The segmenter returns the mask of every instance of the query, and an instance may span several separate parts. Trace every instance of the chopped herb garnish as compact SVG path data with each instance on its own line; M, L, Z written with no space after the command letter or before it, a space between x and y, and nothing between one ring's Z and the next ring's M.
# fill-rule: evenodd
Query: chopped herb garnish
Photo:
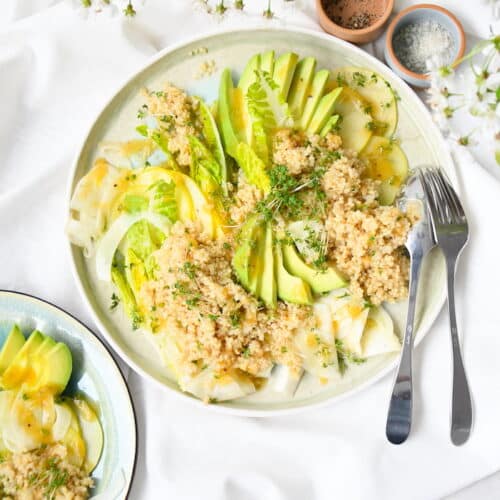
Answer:
M352 77L353 81L357 86L364 87L366 83L366 77L363 73L355 71L354 73L353 71Z
M361 364L366 362L366 358L360 358L355 354L351 352L346 350L342 341L336 338L335 343L337 353L338 363L338 367L341 374L344 374L347 367L347 363Z
M114 292L111 297L111 301L110 310L114 310L119 304L120 303L120 299Z
M239 311L233 311L229 316L230 321L231 325L233 328L237 328L240 324L241 319L241 315Z

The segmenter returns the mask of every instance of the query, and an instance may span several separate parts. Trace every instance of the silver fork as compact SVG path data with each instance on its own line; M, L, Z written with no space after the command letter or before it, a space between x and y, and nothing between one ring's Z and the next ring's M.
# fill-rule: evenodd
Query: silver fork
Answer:
M428 168L419 172L420 178L428 199L435 238L445 257L447 273L448 305L453 355L453 379L451 429L451 439L454 445L461 445L469 439L472 423L472 408L470 392L463 363L456 319L454 289L454 285L457 260L468 241L469 231L465 213L456 193L439 168Z
M421 203L420 218L414 225L408 235L406 246L410 255L410 271L408 308L406 324L400 361L395 380L387 417L386 430L387 439L394 444L401 444L407 439L411 428L413 399L412 378L412 353L414 337L414 328L417 292L421 266L425 256L435 245L425 194L418 176L414 175L409 180L405 188L404 193L398 204L402 210L407 210L408 204L417 200Z

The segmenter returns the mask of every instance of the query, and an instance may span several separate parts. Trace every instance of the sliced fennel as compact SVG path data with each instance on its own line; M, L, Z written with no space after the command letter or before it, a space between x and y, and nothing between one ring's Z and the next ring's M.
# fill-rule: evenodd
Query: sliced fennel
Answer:
M400 339L395 335L393 322L389 314L381 307L372 307L369 312L365 328L361 342L362 354L365 357L369 357L392 352L396 352L400 350L401 346Z
M196 374L192 376L190 367L186 367L181 351L175 338L168 333L163 333L155 336L160 352L166 363L172 370L180 387L184 392L188 392L205 401L209 401L213 400L222 401L239 398L253 393L256 389L250 377L241 372L234 370L223 374L219 374L210 367L201 370Z
M295 374L285 365L279 364L274 367L270 381L270 385L273 391L284 395L288 397L293 397L303 376L303 370L301 370L299 374Z
M98 244L96 252L96 267L97 277L101 280L111 282L111 268L115 252L123 238L131 227L138 221L145 220L160 229L163 233L168 234L170 230L171 224L170 220L165 216L152 212L149 211L132 214L124 213L117 218L101 239Z
M101 158L94 166L79 182L76 187L70 203L70 217L67 224L66 231L71 242L83 248L84 253L88 258L93 254L95 244L109 222L110 213L117 197L126 190L129 183L128 178L129 170L116 168Z

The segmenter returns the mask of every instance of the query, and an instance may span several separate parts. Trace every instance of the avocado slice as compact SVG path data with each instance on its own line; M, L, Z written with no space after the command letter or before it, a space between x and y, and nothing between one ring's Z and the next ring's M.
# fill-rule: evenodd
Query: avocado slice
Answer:
M252 248L249 263L249 273L250 271L248 290L257 296L259 296L259 287L264 269L265 255L265 226L262 224L258 224L254 229L252 236Z
M266 72L271 76L273 75L275 61L274 56L275 58L275 54L274 50L271 50L266 52L261 55L261 62L260 67L261 71Z
M325 89L328 80L330 76L330 72L325 69L319 71L315 74L307 94L305 103L299 125L302 130L306 130L316 109Z
M236 149L239 142L239 138L233 125L232 118L232 112L234 88L230 70L227 67L222 73L220 82L218 106L218 118L223 142L227 153L235 158L236 155Z
M0 384L5 390L22 388L27 392L46 391L59 395L65 388L72 373L72 357L69 348L63 343L57 343L53 339L38 332L34 331L10 364L1 377Z
M232 263L233 268L240 282L245 288L249 289L251 272L251 257L253 250L256 245L255 236L257 230L261 222L258 215L254 214L246 220L238 236L238 245L233 256Z
M31 334L20 350L16 354L12 361L3 373L0 379L0 388L6 390L18 388L23 384L27 384L35 382L37 375L32 365L34 352L40 347L44 339L44 335L35 329Z
M302 279L307 282L315 293L323 293L346 286L346 282L331 266L324 271L315 269L304 262L301 258L296 250L294 245L290 244L286 244L282 246L284 266L289 273Z
M280 94L286 102L298 59L298 55L294 53L290 52L282 55L276 60L273 73L273 79L280 89Z
M2 348L0 352L0 376L6 370L13 360L18 352L20 351L25 343L25 339L23 334L18 326L14 325L8 335Z
M275 267L278 294L279 298L287 302L299 304L312 304L313 300L311 289L308 283L302 279L289 273L284 266L283 259L282 248L280 244L276 244L274 249Z
M335 126L340 118L339 115L332 115L328 120L322 129L321 128L320 135L321 137L325 137Z
M325 125L332 114L334 110L336 101L342 92L342 88L340 87L333 90L321 98L317 108L313 115L309 124L306 130L308 134L318 134Z
M250 85L256 80L256 71L260 69L261 65L261 58L260 54L256 54L249 60L242 74L238 83L238 87L245 95Z
M258 288L258 294L267 306L271 308L275 308L277 304L277 286L274 271L273 233L272 226L268 223L266 227L264 247L263 264L263 268L260 282Z
M289 91L288 99L287 99L292 116L296 121L300 119L302 115L310 87L313 79L316 66L316 59L312 57L306 57L298 62Z
M41 372L35 388L39 390L48 390L56 394L62 393L69 381L72 371L72 355L67 345L59 341L55 346L42 357L39 361L41 365Z
M37 358L42 358L56 345L56 341L50 337L48 336L44 336L44 339L42 343L38 349L34 352L34 356Z

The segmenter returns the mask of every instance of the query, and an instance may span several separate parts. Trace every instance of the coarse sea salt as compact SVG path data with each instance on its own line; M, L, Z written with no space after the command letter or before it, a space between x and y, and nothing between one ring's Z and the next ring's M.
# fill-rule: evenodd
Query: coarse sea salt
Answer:
M410 23L400 28L395 35L393 39L393 44L395 55L402 65L408 69L416 73L424 73L439 66L446 65L451 63L455 50L455 44L452 36L448 29L434 19Z

